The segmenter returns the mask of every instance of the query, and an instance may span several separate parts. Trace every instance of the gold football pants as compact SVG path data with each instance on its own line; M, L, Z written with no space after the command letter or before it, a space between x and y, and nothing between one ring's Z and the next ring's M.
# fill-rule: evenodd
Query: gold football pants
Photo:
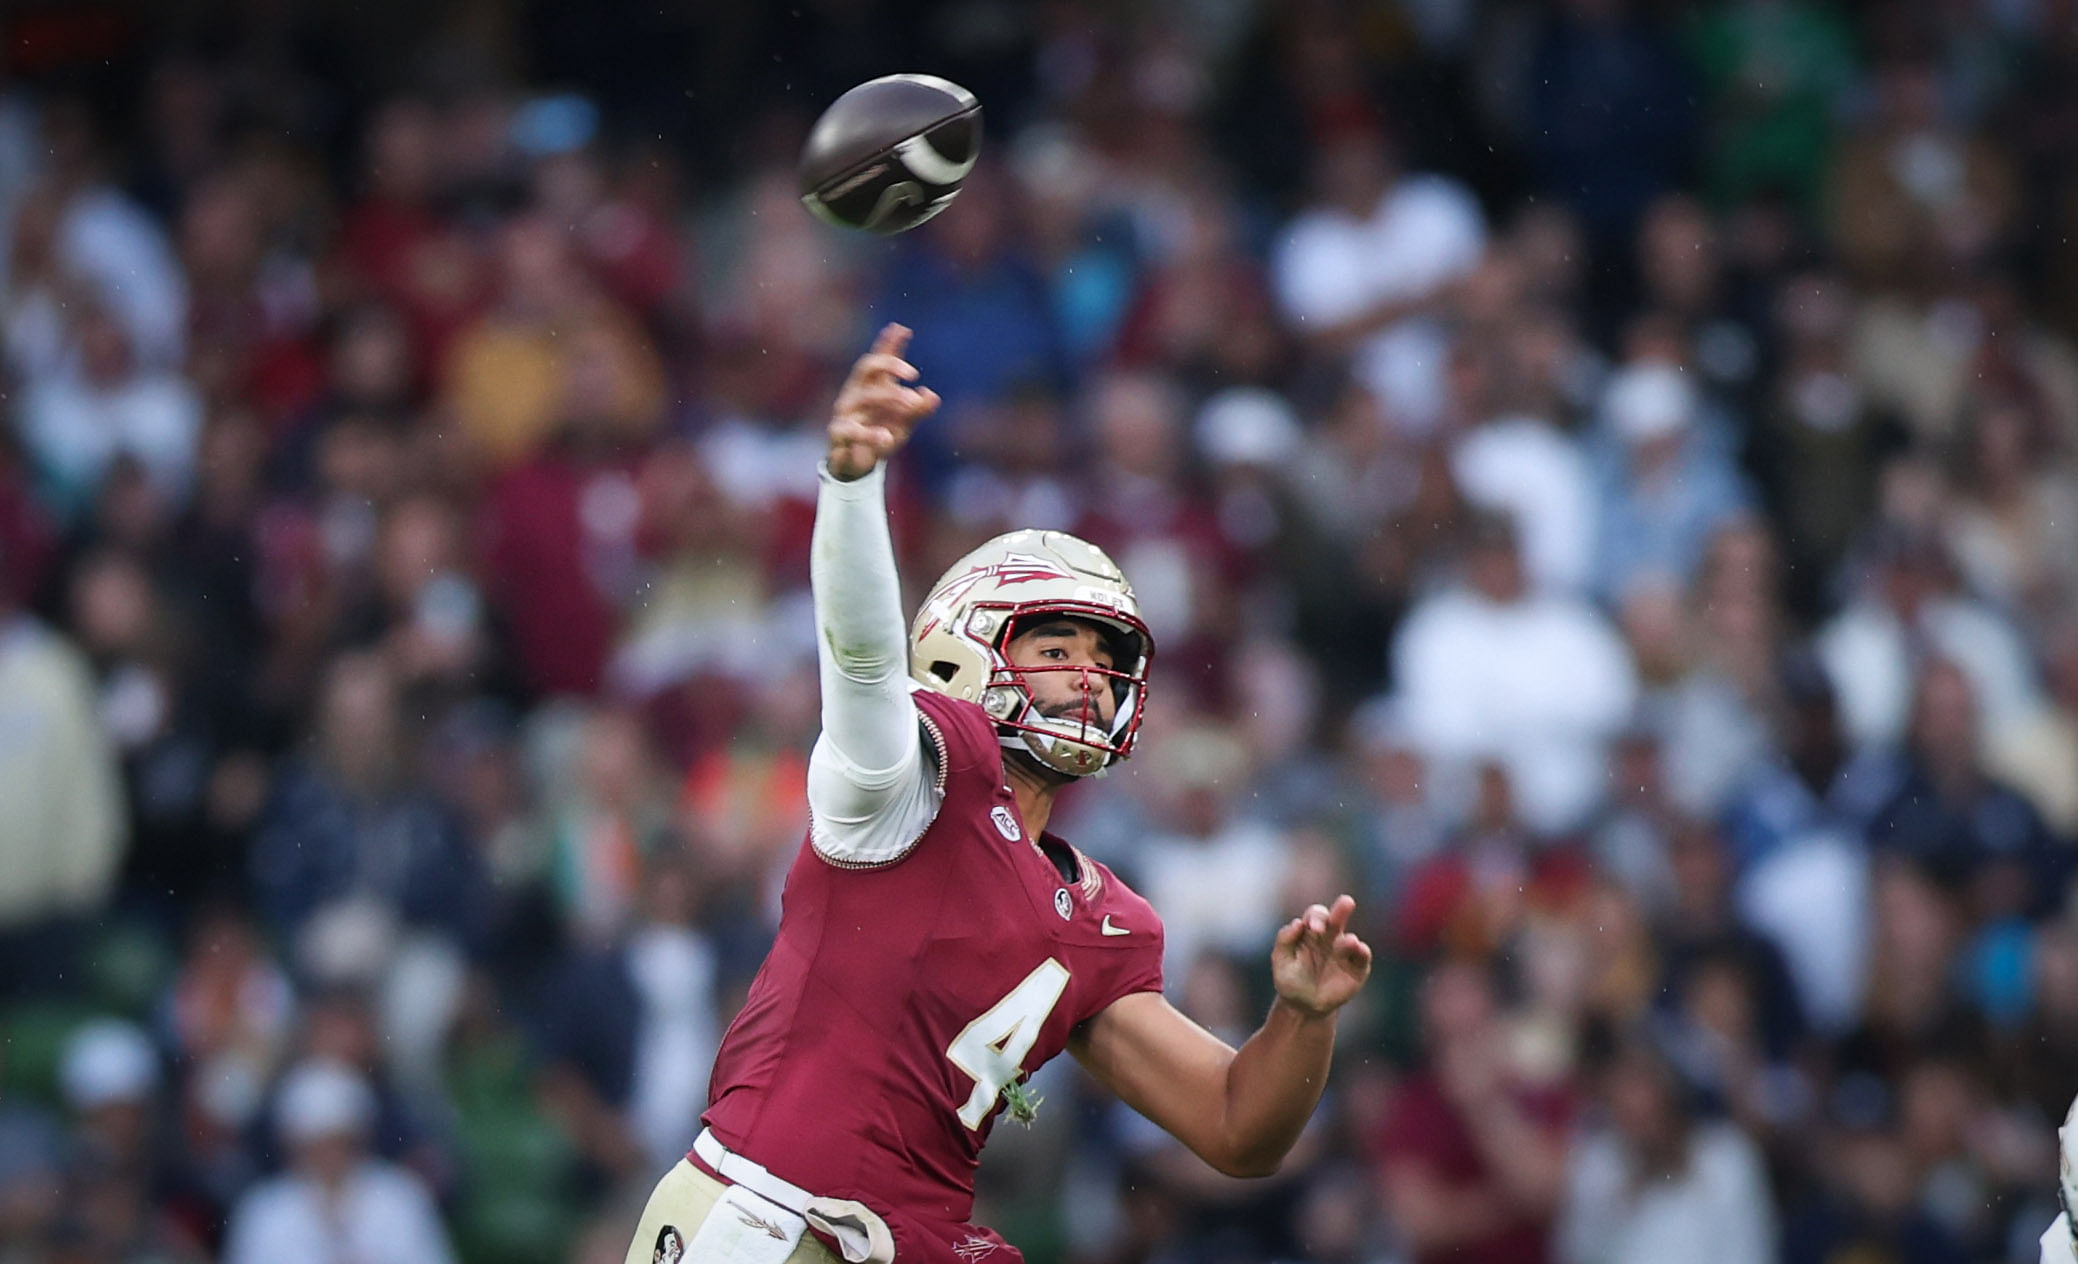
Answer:
M626 1258L626 1264L700 1264L684 1258L685 1243L691 1240L727 1186L683 1159L662 1177L645 1207ZM784 1264L843 1264L810 1233L804 1232L795 1249L788 1255Z

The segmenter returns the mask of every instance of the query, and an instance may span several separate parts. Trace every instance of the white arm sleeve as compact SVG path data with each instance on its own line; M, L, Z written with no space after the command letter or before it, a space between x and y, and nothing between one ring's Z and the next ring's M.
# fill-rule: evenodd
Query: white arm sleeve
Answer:
M921 715L910 698L906 630L884 500L884 466L859 479L844 483L822 470L811 553L811 582L817 626L823 730L811 754L807 782L813 846L828 860L855 865L887 864L907 853L935 817L942 798L933 747L921 740Z

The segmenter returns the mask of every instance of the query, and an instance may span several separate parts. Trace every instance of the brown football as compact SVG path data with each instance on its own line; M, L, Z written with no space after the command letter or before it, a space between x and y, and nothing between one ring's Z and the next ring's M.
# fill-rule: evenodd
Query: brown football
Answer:
M843 93L820 117L808 136L799 165L801 199L812 213L837 226L885 234L900 233L933 217L951 202L977 158L981 137L981 109L974 94L940 77L900 73L872 80Z

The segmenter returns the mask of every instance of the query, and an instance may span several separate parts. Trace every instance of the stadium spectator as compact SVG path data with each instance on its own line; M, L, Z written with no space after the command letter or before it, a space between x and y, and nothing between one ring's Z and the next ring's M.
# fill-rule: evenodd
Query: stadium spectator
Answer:
M368 1157L365 1142L376 1111L368 1086L356 1071L329 1061L310 1060L294 1066L281 1081L276 1112L279 1129L291 1155L285 1174L252 1187L234 1208L224 1258L230 1264L254 1264L282 1258L314 1257L341 1250L379 1264L449 1264L453 1257L435 1205L427 1189L411 1171Z
M1377 131L1355 126L1322 142L1313 161L1311 205L1285 227L1273 257L1272 278L1284 316L1314 354L1352 357L1357 376L1380 399L1392 424L1414 433L1427 433L1440 419L1445 407L1445 372L1451 344L1445 320L1451 288L1477 265L1486 247L1486 222L1477 204L1460 184L1446 176L1403 173L1398 146Z
M706 1081L720 1033L715 1021L717 960L714 945L692 919L697 894L694 875L681 859L659 854L644 868L640 916L609 941L572 955L550 987L539 1019L543 1106L560 1119L589 1162L618 1178L641 1177L674 1163L691 1148L705 1100Z
M1699 404L1695 387L1678 367L1653 363L1629 364L1613 375L1604 397L1605 420L1622 448L1602 478L1596 589L1611 598L1622 598L1642 583L1661 578L1685 588L1699 570L1710 541L1748 507L1745 489L1727 457L1697 431Z
M1385 899L1394 899L1411 871L1448 844L1457 807L1448 784L1440 784L1412 741L1392 699L1379 698L1366 703L1352 715L1347 739L1355 784L1351 805L1354 864L1368 890Z
M387 660L367 651L337 657L326 673L308 750L282 772L252 843L250 881L274 932L294 940L320 915L356 906L370 907L378 918L398 920L470 944L480 934L484 895L476 857L452 820L419 782L400 730L402 721L397 679Z
M1566 1159L1564 1139L1573 1107L1566 1086L1529 1083L1510 1062L1502 1015L1485 967L1472 960L1445 961L1428 977L1421 995L1426 1067L1397 1087L1371 1143L1377 1155L1386 1207L1415 1261L1464 1260L1492 1264L1536 1263L1551 1258L1550 1224L1562 1189Z
M543 423L556 431L527 438L547 442L498 476L489 494L483 533L485 584L491 596L507 613L514 655L526 686L536 692L587 697L597 693L627 609L641 582L639 475L661 403L660 384L648 383L640 400L626 394L632 349L605 326L593 325L554 338L542 329L532 350L557 349L552 362L542 362ZM500 389L527 389L524 372L497 370L485 379ZM545 237L541 250L561 249L559 241Z
M1153 805L1156 827L1137 845L1131 864L1135 886L1164 912L1164 975L1181 985L1201 955L1241 953L1274 930L1284 906L1285 878L1290 865L1289 838L1267 823L1236 813L1234 806L1245 792L1249 748L1230 732L1206 723L1195 732L1174 734L1149 773L1163 789Z
M187 284L165 229L115 185L89 100L73 95L48 102L43 109L38 180L13 208L11 249L5 264L4 339L9 367L31 386L71 373L82 350L71 313L84 304L106 311L140 373L150 375L179 366L186 345Z
M162 1072L159 1053L142 1030L121 1020L105 1019L82 1027L68 1039L59 1073L66 1104L74 1114L77 1145L69 1160L74 1168L110 1170L132 1178L148 1179L152 1176L154 1115L152 1108L160 1087Z
M2016 193L2011 157L2002 147L1957 125L1934 60L1897 55L1873 72L1874 115L1856 133L1843 139L1833 157L1828 175L1832 246L1855 281L1878 294L1922 288L1925 271L1955 257L1997 250L2008 232Z
M1616 0L1572 0L1549 13L1541 23L1517 93L1524 118L1517 121L1540 191L1569 205L1578 214L1598 255L1617 256L1646 205L1683 175L1693 146L1695 77L1657 21ZM1600 121L1618 117L1640 120L1638 127L1609 128Z
M1854 79L1857 53L1854 34L1836 11L1799 0L1777 0L1759 8L1717 3L1700 12L1688 35L1689 49L1703 82L1709 135L1704 158L1706 177L1714 196L1733 202L1755 194L1784 197L1805 208L1815 207L1833 125L1833 103Z
M1690 993L1695 974L1710 973L1724 1004L1715 1015L1695 1012L1696 1020L1714 1028L1719 1039L1731 1042L1755 1041L1759 1053L1770 1060L1787 1058L1801 1048L1806 1031L1804 1002L1781 948L1743 919L1737 904L1736 876L1726 844L1716 829L1692 822L1676 830L1668 842L1672 898L1656 917L1658 941L1665 956L1665 980L1671 993L1693 1011L1701 1003ZM1743 1022L1724 1015L1722 1007L1743 1012Z
M1975 697L1982 732L1988 733L2025 720L2039 704L2038 687L2025 645L2011 623L1958 585L1952 565L1938 538L1908 526L1882 530L1871 543L1867 576L1856 599L1819 631L1814 644L1837 692L1842 724L1853 744L1871 749L1894 745L1904 738L1923 660L1930 653L1952 661L1964 674Z
M1641 310L1670 320L1692 351L1692 368L1700 377L1699 391L1741 412L1751 411L1756 390L1767 381L1762 364L1765 310L1756 310L1765 299L1748 278L1733 277L1725 234L1707 207L1689 193L1669 192L1655 199L1645 210L1636 235Z
M638 323L587 275L568 238L544 211L504 226L498 239L498 276L504 284L491 309L458 333L439 372L446 389L444 401L478 460L491 470L521 465L542 452L566 428L596 432L600 438L637 439L654 424L663 405L663 371Z
M1866 1250L1926 1264L1955 1264L1969 1258L1960 1245L1914 1197L1912 1165L1899 1134L1894 1092L1873 1077L1863 1075L1844 1078L1829 1102L1820 1153L1808 1166L1814 1185L1785 1216L1782 1255L1787 1264L1804 1264Z
M1956 495L1943 532L1966 584L1985 599L2023 619L2042 616L2058 594L2071 586L2073 508L2063 503L2069 488L2063 446L2045 410L2014 399L1973 399L1957 434Z
M2069 773L2078 763L2078 730L2072 723L2078 712L2078 625L2063 617L2043 632L2040 643L2045 665L2049 703L2027 720L1991 737L1985 756L1988 771L2026 796L2060 839L2078 837L2078 784Z
M564 923L580 941L605 942L616 937L640 903L644 860L669 848L672 807L668 790L636 716L622 709L543 714L530 738L537 767L535 817L526 827L530 835L527 877L546 888Z
M1775 286L1771 301L1780 367L1763 388L1752 427L1752 461L1767 486L1790 574L1790 601L1801 612L1815 609L1831 598L1821 590L1822 579L1833 574L1878 505L1884 468L1905 442L1905 425L1877 387L1886 375L1862 373L1854 340L1854 295L1839 276L1813 270L1784 278Z
M1428 598L1409 613L1393 644L1394 675L1410 736L1432 760L1500 760L1505 766L1527 823L1553 833L1581 823L1603 792L1602 754L1630 714L1637 687L1630 653L1602 615L1579 598L1532 594L1528 588L1513 523L1490 517L1476 525L1462 565L1462 585Z
M1589 462L1578 439L1555 424L1563 419L1537 411L1526 366L1507 349L1483 354L1468 346L1456 352L1458 391L1454 402L1467 424L1454 437L1449 468L1465 499L1483 511L1512 517L1517 525L1525 570L1538 592L1568 597L1586 591L1593 576L1598 540L1616 528L1605 522ZM1476 276L1484 278L1504 269L1501 261L1491 260ZM1512 278L1501 283L1513 288Z
M0 794L11 807L0 820L0 864L10 876L0 891L0 976L7 991L32 990L64 978L71 935L65 923L90 915L110 901L128 836L115 750L95 708L89 669L77 650L61 635L19 607L18 599L0 582L0 723L9 738L0 748Z
M1758 1147L1734 1124L1698 1118L1678 1069L1646 1037L1619 1037L1617 1047L1597 1075L1601 1120L1575 1145L1568 1165L1566 1194L1555 1233L1555 1258L1565 1264L1670 1264L1718 1260L1763 1264L1776 1258L1776 1215Z
M70 333L77 357L64 371L34 378L21 402L18 421L24 446L37 467L45 501L64 520L76 520L94 500L111 467L126 461L138 465L158 496L178 505L188 493L202 418L200 399L185 379L169 371L148 371L138 363L127 332L113 314L89 302L72 307Z
M871 303L872 314L883 320L896 320L916 330L917 366L946 402L942 433L920 432L914 474L930 489L940 489L953 470L958 453L947 449L970 425L969 412L1028 383L1053 390L1066 380L1067 353L1043 280L1023 248L1020 209L1008 180L978 168L961 192L974 195L974 207L944 234L919 235L903 242L901 258L887 276L887 289Z

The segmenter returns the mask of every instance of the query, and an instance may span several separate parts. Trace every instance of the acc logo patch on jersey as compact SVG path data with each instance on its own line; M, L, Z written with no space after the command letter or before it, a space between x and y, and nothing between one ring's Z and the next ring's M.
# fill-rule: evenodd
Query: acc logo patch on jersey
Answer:
M1000 804L991 809L990 817L999 833L1007 840L1013 842L1018 841L1022 838L1020 826L1008 808Z
M1057 889L1054 899L1054 904L1057 912L1063 920L1072 920L1073 912L1073 904L1072 899L1067 889L1063 887Z

